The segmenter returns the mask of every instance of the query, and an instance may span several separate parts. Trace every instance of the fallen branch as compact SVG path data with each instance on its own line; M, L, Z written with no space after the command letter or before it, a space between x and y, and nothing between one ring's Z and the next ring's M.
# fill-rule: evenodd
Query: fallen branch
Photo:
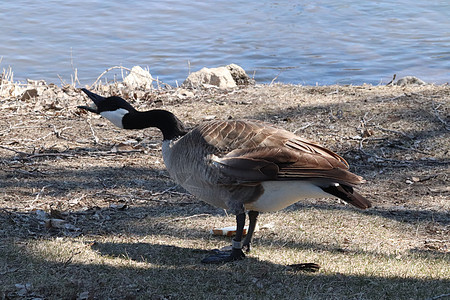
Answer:
M0 145L0 148L10 151L14 152L22 156L26 155L24 156L28 155L28 153L20 151L7 147Z
M199 214L183 217L176 218L168 220L170 222L175 222L183 220L186 220L199 217L206 217L211 215L209 214L208 214L202 213L204 214Z
M24 159L29 159L41 157L50 157L54 156L59 157L57 156L71 157L75 156L75 154L67 153L39 153L37 154L30 154L25 157L21 158Z
M107 192L103 192L103 194L116 197L123 198L127 198L131 200L136 200L149 201L162 203L171 204L184 204L182 205L189 204L195 204L195 202L174 202L166 200L149 198L150 197L142 197L130 195L118 194ZM152 192L151 196L157 195L161 195L167 192L168 191L164 191L161 193L157 193L153 194ZM183 193L179 193L178 194L185 195L189 195L191 194ZM176 192L170 192L173 193L178 193Z
M107 155L111 156L112 155L144 152L144 149L123 150L95 151L76 152L68 153L63 152L37 153L28 153L20 151L7 147L0 145L0 148L3 149L14 152L20 156L19 160L27 160L35 158L46 157L74 157L82 155L90 155L88 156L101 155L105 156ZM177 192L172 192L175 193Z

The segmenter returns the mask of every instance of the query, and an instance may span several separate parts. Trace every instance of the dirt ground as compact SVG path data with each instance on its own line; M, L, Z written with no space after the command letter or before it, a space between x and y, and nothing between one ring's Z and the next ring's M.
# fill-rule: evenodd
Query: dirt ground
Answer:
M150 234L151 229L160 233L159 240L167 241L174 230L178 239L197 240L198 247L204 250L218 241L210 237L209 230L216 225L233 225L232 218L225 215L223 211L200 202L175 184L168 176L161 155L161 135L155 128L136 131L119 130L106 120L78 109L76 105L85 105L90 101L78 90L70 86L62 87L37 86L37 95L0 98L0 250L5 256L0 261L0 284L3 298L56 298L68 289L75 298L98 298L108 290L111 294L137 298L135 294L116 282L111 286L107 283L93 285L80 278L55 289L46 287L45 280L29 279L40 272L31 267L29 258L22 263L15 253L29 253L34 264L41 266L53 260L30 246L36 241L55 243L60 239L74 241L81 238L99 253L106 245L98 242L98 237L114 235L125 243L129 233ZM411 232L405 250L436 255L449 266L450 238L450 87L446 85L371 86L309 86L273 84L249 86L227 91L215 90L156 89L151 91L131 91L112 85L99 87L98 93L107 96L113 94L122 96L139 110L158 108L170 110L189 126L211 119L257 119L269 122L324 145L344 157L349 163L352 171L364 177L368 181L358 190L373 202L373 208L362 213L361 217L387 220L406 225ZM310 199L284 211L288 215L295 209L342 209L343 204L334 199ZM423 291L428 298L448 291L449 268L434 279L444 284L434 291ZM60 255L59 265L70 266L76 258L76 253ZM168 290L149 293L163 298L184 298ZM161 222L147 227L148 218ZM267 215L266 223L279 221ZM358 299L371 299L369 292ZM119 255L109 248L108 256ZM228 217L225 221L208 216ZM283 219L283 211L273 215ZM194 264L205 254L197 254ZM139 241L129 241L139 248ZM356 298L345 293L347 299ZM225 246L229 240L220 240ZM196 248L188 245L181 249ZM190 256L185 249L182 255Z

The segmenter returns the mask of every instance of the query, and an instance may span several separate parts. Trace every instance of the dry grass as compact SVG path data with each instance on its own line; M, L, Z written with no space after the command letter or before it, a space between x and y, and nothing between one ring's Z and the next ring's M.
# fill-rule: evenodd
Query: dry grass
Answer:
M274 225L256 233L253 250L246 260L218 266L202 265L200 261L209 249L229 245L229 238L211 236L208 231L215 226L234 225L234 217L198 201L178 187L167 176L160 153L160 135L156 130L122 131L96 116L85 114L75 107L88 101L74 88L40 87L38 98L7 97L0 100L0 223L0 295L6 299L26 298L65 299L250 299L449 299L450 265L449 141L450 88L446 86L346 86L308 87L285 85L257 86L228 91L195 91L191 95L179 90L134 91L120 90L115 86L100 87L103 93L118 93L142 110L158 107L171 110L190 125L212 118L255 118L265 120L326 145L346 157L354 171L369 180L360 190L374 202L374 209L358 211L329 199L312 199L292 206L280 212L262 215L259 223ZM312 261L323 266L318 273L307 273L294 270L288 265Z

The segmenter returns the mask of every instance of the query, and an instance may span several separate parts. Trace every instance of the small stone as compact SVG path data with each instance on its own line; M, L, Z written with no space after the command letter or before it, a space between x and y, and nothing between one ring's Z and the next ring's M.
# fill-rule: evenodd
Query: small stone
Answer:
M124 78L123 83L127 85L130 88L137 88L150 89L152 86L153 79L150 73L139 66L134 66L131 70L129 74Z
M188 90L181 88L176 90L175 95L180 99L192 98L194 97L194 93Z
M231 64L226 66L214 68L203 68L196 72L191 73L182 85L183 87L194 88L200 88L217 87L220 89L227 89L234 88L238 85L245 85L254 84L254 80L249 77L245 72L243 68L235 64Z
M216 117L216 115L206 115L202 118L207 121L214 120Z
M24 92L21 97L21 100L24 101L29 100L38 96L38 92L37 89L32 88L34 89L29 89Z

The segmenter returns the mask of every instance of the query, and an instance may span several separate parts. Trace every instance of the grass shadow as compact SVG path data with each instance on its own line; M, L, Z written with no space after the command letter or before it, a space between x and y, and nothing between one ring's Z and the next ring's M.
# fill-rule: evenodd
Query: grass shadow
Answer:
M351 275L328 270L326 265L319 273L309 273L296 271L287 266L253 258L223 265L205 265L197 262L203 254L189 248L159 245L119 243L115 244L101 243L92 246L93 251L103 257L95 260L90 258L89 250L73 254L69 257L59 257L57 262L46 252L45 248L32 250L25 245L10 245L0 248L0 253L6 250L7 261L1 259L0 271L7 273L7 279L3 278L0 292L5 299L21 297L55 299L75 299L87 294L90 298L127 299L205 299L217 298L224 299L268 299L272 298L289 299L412 299L428 299L448 292L449 279L441 279L370 275ZM19 283L27 287L24 291Z

